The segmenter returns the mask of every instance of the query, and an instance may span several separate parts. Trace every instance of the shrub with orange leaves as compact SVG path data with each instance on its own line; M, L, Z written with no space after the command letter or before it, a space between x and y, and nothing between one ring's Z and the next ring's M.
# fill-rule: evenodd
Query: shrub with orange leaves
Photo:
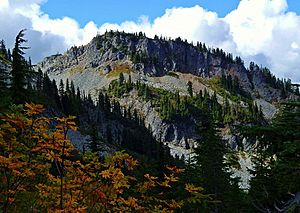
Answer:
M92 154L74 157L75 149L67 137L69 130L76 131L75 117L70 116L65 118L49 118L42 116L43 106L38 104L25 104L24 109L8 114L0 119L0 204L3 212L36 211L47 212L171 212L181 208L185 202L200 202L206 197L201 193L203 189L190 185L186 185L185 189L188 196L185 200L180 200L174 196L165 197L165 192L172 190L173 185L179 182L179 175L185 170L175 167L167 167L162 180L149 174L144 174L144 180L138 181L134 174L139 162L125 152L118 152L107 158L105 162L100 162L97 156ZM56 124L55 129L52 125Z

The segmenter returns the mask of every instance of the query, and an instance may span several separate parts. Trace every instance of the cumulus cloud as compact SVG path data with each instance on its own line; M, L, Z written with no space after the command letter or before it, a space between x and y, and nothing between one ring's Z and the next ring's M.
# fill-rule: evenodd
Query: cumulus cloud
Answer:
M175 38L180 37L188 40L189 41L203 41L212 46L224 48L229 51L233 51L236 49L235 45L232 41L228 24L223 20L218 17L217 13L208 11L197 5L190 8L181 8L183 7L168 9L166 10L164 15L155 19L151 24L147 17L141 17L137 22L129 21L119 24L113 24L107 23L102 25L99 30L102 34L107 30L116 30L130 32L137 32L141 31L145 32L147 36L152 37L155 35L162 35L166 37Z
M0 0L0 23L1 29L0 34L0 38L5 40L8 47L13 47L15 35L22 29L27 29L26 36L30 48L27 52L27 55L31 56L33 62L37 62L43 59L43 58L52 54L60 53L65 51L72 46L86 44L97 34L98 29L95 23L91 21L83 28L80 27L77 21L68 17L65 17L61 19L51 19L48 14L45 14L41 11L40 6L46 0L29 0L25 1L15 0Z
M227 15L224 20L228 23L233 40L237 47L236 52L241 55L249 61L255 58L257 62L265 65L268 67L280 77L289 77L296 81L300 82L300 16L298 16L293 12L287 12L288 6L286 0L249 0L242 0L239 5L238 8Z
M98 27L92 20L81 28L76 20L68 17L64 17L60 19L52 19L46 14L41 11L40 6L46 0L29 0L25 2L17 0L0 0L0 38L4 38L11 45L14 37L20 29L25 28L31 29L27 36L30 43L31 49L30 53L35 61L39 60L48 55L64 51L72 45L79 45L88 43L97 33L101 34L108 30L117 30L129 32L137 32L141 31L145 32L147 36L152 37L156 35L174 38L180 37L194 42L199 41L204 42L210 46L215 47L219 47L236 55L240 55L244 58L246 62L253 61L268 67L278 76L291 78L292 80L300 82L300 17L295 13L287 11L288 5L286 0L241 0L237 8L229 13L223 18L218 17L217 13L208 11L197 5L189 8L182 8L182 7L167 9L162 17L157 17L151 23L147 16L142 16L136 21L127 21L120 24L110 23L106 23Z

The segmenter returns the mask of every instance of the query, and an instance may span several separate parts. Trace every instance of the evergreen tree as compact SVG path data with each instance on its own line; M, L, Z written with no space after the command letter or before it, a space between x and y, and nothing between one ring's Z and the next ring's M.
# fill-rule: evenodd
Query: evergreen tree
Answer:
M62 79L60 79L59 88L59 96L62 98L64 95L64 84Z
M101 151L101 143L103 143L103 141L99 135L97 128L95 124L94 123L91 127L91 129L89 133L90 137L89 141L88 146L92 152L97 152Z
M1 93L5 90L7 89L7 84L9 77L7 71L2 67L0 67L0 91Z
M66 82L65 94L68 96L70 96L70 87L69 80L67 77Z
M77 101L81 102L79 101L81 101L81 93L79 87L77 87L76 95Z
M73 99L75 98L75 93L76 95L75 91L75 88L73 80L71 80L70 89L70 94Z
M203 119L199 127L199 134L203 137L198 141L197 146L194 150L195 157L193 158L194 164L190 166L192 167L192 177L194 177L194 181L198 181L205 190L206 194L210 194L214 195L214 200L218 201L220 202L212 203L209 207L209 211L216 212L231 212L233 211L240 212L236 209L239 201L234 197L234 193L240 193L237 184L237 180L230 179L230 174L227 170L228 165L225 164L224 158L228 151L224 141L219 136L212 118L208 112L206 118L203 114Z
M274 120L270 126L262 127L254 127L246 130L246 136L255 138L257 142L257 153L253 159L255 167L252 173L255 177L251 179L249 194L255 210L267 212L296 212L300 210L300 207L294 197L300 190L299 174L300 174L299 160L300 146L300 102L291 102L284 104L283 108L279 114Z
M36 77L36 89L39 95L41 94L43 85L43 74L41 69L39 67Z
M193 97L193 85L191 81L188 81L187 86L187 90L190 96Z
M123 85L124 80L124 76L123 73L120 73L119 76L119 85Z
M12 60L11 82L11 86L12 96L14 100L15 103L22 103L27 99L25 85L26 87L27 80L29 73L28 67L26 65L26 61L23 55L24 55L24 50L28 49L28 47L26 47L22 46L23 43L28 41L23 38L25 30L21 30L16 37L15 42L15 44L12 55L13 62Z
M7 71L2 67L0 67L0 92L1 96L0 107L0 112L2 112L8 108L7 106L10 104L11 98L8 89L8 81L9 77Z
M4 40L1 40L0 43L0 59L2 56L3 59L7 59L7 61L9 57L8 56L8 52L6 48L6 46Z
M44 73L43 78L42 82L43 80L42 86L43 84L43 94L50 98L54 97L54 93L51 80L50 79L48 75L46 74L48 73Z
M55 103L55 105L59 108L61 108L61 106L59 94L56 83L56 82L53 78L52 83L53 99Z

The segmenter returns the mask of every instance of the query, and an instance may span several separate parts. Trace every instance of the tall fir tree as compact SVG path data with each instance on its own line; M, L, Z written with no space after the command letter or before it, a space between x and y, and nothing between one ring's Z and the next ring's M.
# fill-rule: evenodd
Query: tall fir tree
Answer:
M16 37L15 42L15 44L12 55L12 61L11 82L11 87L12 97L15 103L24 103L27 98L26 93L26 88L27 80L29 76L29 72L24 55L24 50L28 49L29 48L21 45L26 42L28 41L24 39L24 36L25 30L21 30Z
M243 208L240 204L241 201L235 197L241 192L238 187L238 180L230 178L231 174L228 169L228 166L225 161L225 157L228 152L225 142L221 139L211 116L210 113L205 113L201 122L199 125L199 134L202 138L197 143L197 145L194 149L194 155L190 168L192 179L202 186L207 194L212 194L215 201L207 206L203 206L204 210L202 211L215 212L232 212L234 211L239 212L239 208Z

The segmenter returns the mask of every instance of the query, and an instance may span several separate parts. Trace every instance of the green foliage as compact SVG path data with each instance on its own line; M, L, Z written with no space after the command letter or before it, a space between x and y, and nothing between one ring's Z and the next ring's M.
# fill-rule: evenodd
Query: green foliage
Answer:
M247 100L248 107L242 107L236 104L230 104L226 92L223 104L218 104L217 93L210 96L207 90L201 91L199 94L191 96L192 88L192 82L188 83L188 89L190 93L190 97L180 96L178 91L174 93L162 89L150 87L146 84L138 81L136 83L132 83L130 77L125 83L121 84L116 80L112 81L108 89L108 94L111 96L120 97L134 89L136 90L138 95L146 101L150 101L152 107L158 111L162 119L166 121L177 121L185 118L190 115L201 115L201 110L207 110L211 112L214 120L220 122L227 124L238 122L260 122L264 120L263 115L261 111L256 104L251 101Z
M254 137L258 142L257 153L253 159L255 163L255 168L252 172L255 177L251 180L251 187L249 191L249 194L253 204L256 209L266 211L276 211L279 209L285 209L282 211L287 211L295 203L289 203L293 198L288 194L295 194L300 191L299 177L300 171L299 163L300 143L300 102L291 102L289 103L284 103L283 108L271 125L264 127L254 127L246 130L245 133L249 137Z
M207 194L212 194L216 202L211 202L208 206L203 208L211 212L233 212L231 211L239 212L243 211L245 207L241 200L235 197L244 193L238 188L238 180L230 177L231 173L227 171L228 166L225 162L224 158L228 151L224 141L220 138L212 119L208 112L202 118L201 122L199 125L199 135L201 135L201 139L197 142L197 146L194 150L194 156L192 160L192 164L189 165L190 179L193 182L198 183L202 183Z
M222 74L221 78L221 82L220 82L223 88L224 88L231 93L235 94L233 95L240 94L242 90L242 89L239 84L239 82L236 76L235 75L233 79L231 75L229 75L225 76L227 75Z
M92 124L94 125L91 125L91 128L89 132L88 133L90 137L88 146L91 151L92 152L97 153L101 151L102 149L101 150L101 146L104 142L103 139L99 135L96 124Z

